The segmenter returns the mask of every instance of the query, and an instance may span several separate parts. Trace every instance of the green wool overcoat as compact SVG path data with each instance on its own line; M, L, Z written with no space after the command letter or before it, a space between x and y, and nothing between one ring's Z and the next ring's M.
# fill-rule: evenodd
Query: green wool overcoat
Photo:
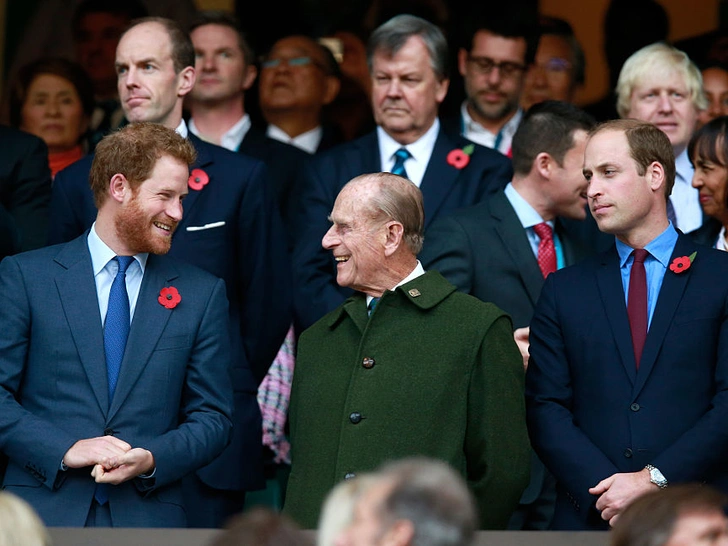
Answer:
M283 510L305 528L317 528L320 509L327 493L340 481L375 468L385 461L415 455L442 459L463 474L478 503L482 529L504 529L529 479L530 451L525 415L523 362L513 339L511 319L495 306L459 292L437 272L429 272L383 295L369 319L364 294L357 293L300 335L289 413L292 466Z

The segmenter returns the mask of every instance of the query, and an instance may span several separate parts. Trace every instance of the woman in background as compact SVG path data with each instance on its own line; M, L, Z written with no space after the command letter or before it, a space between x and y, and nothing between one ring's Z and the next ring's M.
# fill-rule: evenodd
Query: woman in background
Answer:
M694 134L688 146L688 154L694 169L692 186L699 190L700 202L704 215L709 217L700 228L688 234L695 242L707 245L720 250L728 250L728 243L726 229L728 225L728 169L726 161L728 161L728 116L722 116L706 123Z
M83 140L86 134L95 105L92 84L87 74L79 64L63 58L42 58L22 67L19 72L11 90L10 109L11 125L42 138L48 147L49 153L49 164L53 178L59 171L82 157L86 152Z

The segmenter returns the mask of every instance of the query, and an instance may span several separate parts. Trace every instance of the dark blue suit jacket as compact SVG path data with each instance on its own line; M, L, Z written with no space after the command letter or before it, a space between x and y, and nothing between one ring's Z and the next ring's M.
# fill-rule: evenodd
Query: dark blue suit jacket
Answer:
M211 461L225 446L231 434L232 394L228 377L230 356L227 309L224 282L197 268L165 256L150 255L147 262L114 397L109 401L102 326L90 255L85 234L66 245L49 247L6 258L0 265L0 448L10 459L2 487L30 502L47 525L80 527L85 524L96 486L88 468L59 470L65 452L78 440L112 434L134 446L148 449L155 456L156 470L153 478L132 480L109 488L109 505L114 527L185 527L186 517L180 483L182 477ZM161 288L175 286L183 299L173 310L157 302Z
M379 147L377 135L375 131L361 138L334 148L313 158L304 169L305 178L299 186L292 202L296 209L292 216L292 227L294 239L293 264L296 281L295 308L299 330L306 328L339 305L352 293L351 289L339 287L336 282L336 264L330 252L322 248L321 241L330 225L328 218L340 189L350 180L358 175L381 171ZM436 217L452 210L479 202L490 193L505 186L513 174L510 160L498 152L476 145L467 166L460 170L448 164L446 158L452 150L464 147L473 143L459 136L450 136L441 128L420 188L423 193L426 229Z
M526 380L526 391L529 431L533 447L558 480L558 494L554 529L607 529L594 507L596 499L587 489L616 472L637 472L649 463L660 469L670 483L706 481L728 492L728 301L728 254L694 244L687 236L679 235L672 258L698 253L689 269L679 274L666 270L638 371L635 362L616 248L547 277L531 323L530 344L531 357Z
M257 399L257 387L275 356L291 323L291 294L290 265L282 223L268 179L266 166L259 161L205 142L190 133L190 140L198 151L198 158L192 168L205 170L210 182L199 191L191 189L183 204L184 216L175 233L169 255L196 265L225 280L229 299L233 357L232 382L235 392L234 432L232 441L219 459L198 473L204 482L217 489L248 490L263 487L260 415ZM51 205L50 242L58 242L70 239L93 224L96 214L88 179L92 157L87 157L62 170L55 178Z

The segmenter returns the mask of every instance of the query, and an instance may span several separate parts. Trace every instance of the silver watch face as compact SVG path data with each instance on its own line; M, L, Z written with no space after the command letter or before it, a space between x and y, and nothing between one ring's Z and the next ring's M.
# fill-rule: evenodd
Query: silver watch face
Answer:
M663 474L655 467L651 467L649 470L650 474L651 482L661 487L665 487L667 485L667 481Z

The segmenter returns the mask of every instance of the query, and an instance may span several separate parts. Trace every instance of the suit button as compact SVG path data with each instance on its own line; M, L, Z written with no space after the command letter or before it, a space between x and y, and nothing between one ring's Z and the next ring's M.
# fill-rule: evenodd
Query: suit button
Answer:
M630 449L632 448L627 448L624 452L624 456L627 458L631 458L633 454L633 451Z
M368 369L369 369L373 368L375 364L375 360L374 359L369 357L365 357L364 359L363 357L362 364L363 368Z
M355 478L356 476L356 474L354 473L348 472L350 473L346 473L344 477L345 480L349 480Z
M640 405L637 403L633 403L630 405L630 409L634 412L636 412L640 410Z
M359 412L352 412L349 417L350 421L352 424L356 424L360 423L363 417L362 416Z
M104 435L110 435L108 436L114 435L115 431L114 430L110 428L106 428L104 431Z

